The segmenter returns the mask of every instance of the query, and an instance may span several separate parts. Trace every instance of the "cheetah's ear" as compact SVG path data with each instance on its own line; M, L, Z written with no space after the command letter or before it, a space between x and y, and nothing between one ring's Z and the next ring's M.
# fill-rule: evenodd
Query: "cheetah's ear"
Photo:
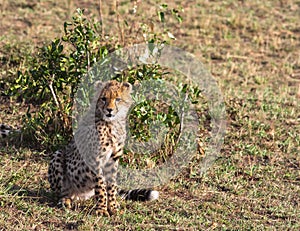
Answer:
M127 82L123 82L122 85L123 92L124 91L128 91L128 93L131 93L132 91L132 85L131 84Z

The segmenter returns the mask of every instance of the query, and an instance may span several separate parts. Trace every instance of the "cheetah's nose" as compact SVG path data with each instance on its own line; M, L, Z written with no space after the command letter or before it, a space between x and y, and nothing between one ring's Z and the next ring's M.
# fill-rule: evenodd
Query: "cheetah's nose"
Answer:
M110 113L114 110L110 108L109 108L105 109Z

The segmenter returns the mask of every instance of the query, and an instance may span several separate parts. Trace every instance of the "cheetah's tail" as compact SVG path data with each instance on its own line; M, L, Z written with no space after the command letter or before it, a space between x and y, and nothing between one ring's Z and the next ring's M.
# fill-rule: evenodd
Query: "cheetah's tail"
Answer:
M127 200L140 201L150 201L155 200L159 198L159 192L154 190L148 189L135 189L131 190L121 190L120 189L119 194L122 198L123 199Z
M5 138L12 135L13 134L20 134L21 130L22 129L16 129L10 126L11 125L1 124L0 122L0 138Z
M0 138L4 138L8 136L12 131L13 130L12 127L4 124L0 124Z

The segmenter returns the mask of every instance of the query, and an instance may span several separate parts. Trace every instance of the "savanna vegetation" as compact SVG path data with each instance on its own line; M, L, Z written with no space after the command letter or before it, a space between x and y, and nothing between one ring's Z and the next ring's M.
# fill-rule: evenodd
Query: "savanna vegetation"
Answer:
M0 143L0 230L299 230L300 222L300 156L300 2L296 0L266 1L145 1L103 1L71 0L55 1L1 0L0 5L1 16L0 55L0 122L21 128L22 134L16 134ZM144 80L172 81L181 93L188 92L189 98L196 107L199 120L197 151L189 162L171 181L157 187L160 192L160 200L144 203L121 201L121 214L107 218L95 216L92 212L92 200L83 205L77 205L72 211L57 207L47 181L47 163L52 152L68 142L72 134L73 99L80 81L97 63L119 48L126 47L140 43L168 44L194 54L195 58L201 61L215 79L222 93L226 110L226 131L223 144L217 158L207 170L203 172L203 164L210 135L213 115L209 113L207 100L201 90L187 82L180 74L158 65L140 65L116 74L114 78L128 81L137 86ZM171 156L180 132L180 115L169 106L156 101L145 102L134 107L129 118L132 139L144 142L151 140L151 125L154 121L171 128L165 139L166 143L158 152L141 154L127 149L121 164L131 168L151 168L163 163Z

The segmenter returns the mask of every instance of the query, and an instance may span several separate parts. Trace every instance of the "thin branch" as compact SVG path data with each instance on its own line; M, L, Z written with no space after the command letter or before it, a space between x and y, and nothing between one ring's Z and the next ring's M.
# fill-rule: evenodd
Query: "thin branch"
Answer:
M53 98L55 102L55 103L59 109L59 113L62 115L64 124L67 124L68 122L69 121L64 112L61 104L59 100L56 95L55 91L53 87L53 81L51 80L49 84L49 88L53 97ZM52 77L54 80L54 73Z
M100 27L102 40L104 37L104 24L103 20L102 5L103 7L102 2L102 0L99 0L99 17Z
M121 25L120 18L119 9L118 11L119 2L120 1L116 0L115 3L117 18L117 22L119 33L120 39L123 46L125 45L124 38L124 33Z
M178 144L180 139L183 131L184 124L183 120L184 122L184 115L185 111L184 106L185 108L185 103L187 102L188 98L188 92L186 92L182 107L181 113L180 116L180 123L179 134L175 143L176 143L177 146Z
M53 81L51 80L49 84L49 88L53 97L54 100L58 108L60 108L60 104L58 100L54 90L53 87ZM53 77L54 79L54 76Z
M90 55L89 48L86 48L87 56L87 73L90 69Z

